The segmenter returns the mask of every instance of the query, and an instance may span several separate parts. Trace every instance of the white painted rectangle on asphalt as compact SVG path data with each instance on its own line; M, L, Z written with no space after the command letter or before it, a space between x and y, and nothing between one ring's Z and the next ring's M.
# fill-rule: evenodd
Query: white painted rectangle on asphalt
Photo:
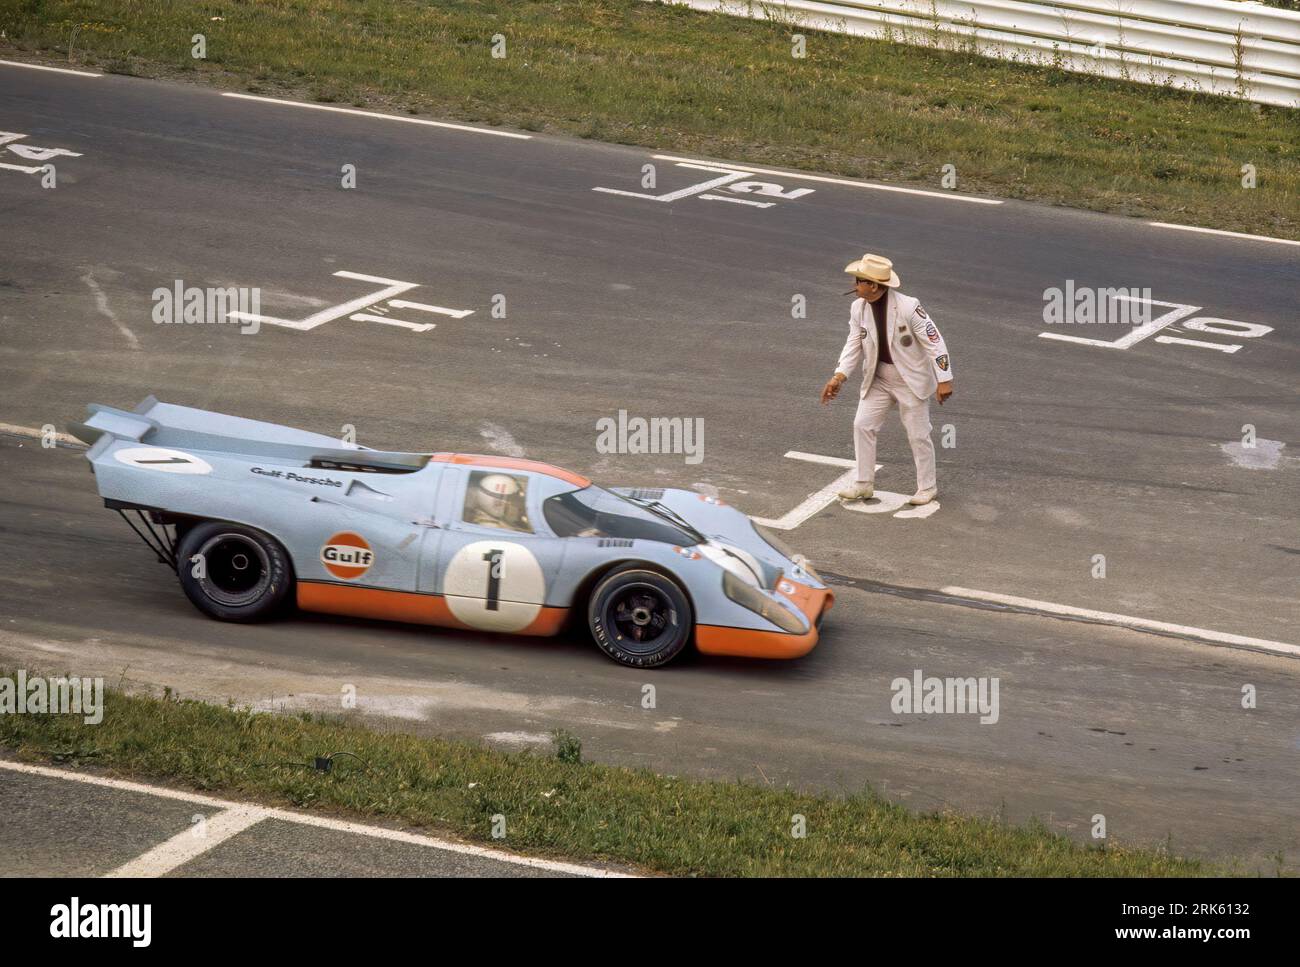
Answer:
M762 208L768 208L773 207L774 203L749 200L711 194L703 194L699 196L702 200L722 201Z
M355 313L347 317L351 320L373 322L400 327L417 332L425 332L437 327L434 323L418 324L396 319L365 313Z
M851 459L794 451L789 451L784 454L785 458L847 468L856 467L856 461Z
M1202 340L1195 340L1166 335L1156 336L1154 342L1165 344L1171 344L1193 346L1212 349L1228 354L1234 353L1242 348L1241 344L1215 344Z
M448 316L458 319L464 318L473 314L475 310L457 310L439 306L399 299L390 299L387 303L397 309L408 308Z

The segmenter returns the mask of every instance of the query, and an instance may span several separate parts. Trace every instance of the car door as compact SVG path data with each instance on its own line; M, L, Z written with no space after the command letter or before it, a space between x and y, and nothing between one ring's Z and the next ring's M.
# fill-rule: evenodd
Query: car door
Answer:
M564 616L563 609L547 606L547 592L563 558L562 542L550 535L541 520L540 491L533 472L470 465L448 468L440 494L438 517L444 523L438 545L436 574L421 577L442 596L453 619L477 630L547 634L557 629Z
M363 587L402 592L415 592L422 557L429 552L425 548L426 527L420 518L426 516L432 501L416 483L418 473L410 479L377 475L359 476L324 470L314 472L322 490L336 479L339 485L321 493L313 493L294 508L294 514L284 514L300 552L294 555L298 579L346 587Z

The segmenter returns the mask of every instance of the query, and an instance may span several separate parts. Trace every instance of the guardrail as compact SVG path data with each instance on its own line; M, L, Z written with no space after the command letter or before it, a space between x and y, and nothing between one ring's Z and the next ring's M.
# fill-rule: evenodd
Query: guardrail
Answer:
M1231 96L1262 103L1300 108L1300 13L1232 0L906 0L855 2L800 0L662 0L696 9L776 21L788 26L867 36L915 45L958 50L1146 83Z

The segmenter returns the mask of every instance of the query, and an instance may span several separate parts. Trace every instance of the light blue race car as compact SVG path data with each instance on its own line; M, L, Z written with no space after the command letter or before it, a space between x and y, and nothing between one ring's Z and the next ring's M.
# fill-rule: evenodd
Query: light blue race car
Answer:
M602 489L580 475L539 462L496 456L375 451L306 431L160 402L151 395L131 412L92 404L88 421L68 427L85 444L100 494L177 575L186 594L202 612L225 621L266 619L293 599L301 610L526 635L554 635L582 621L602 651L620 663L640 668L664 665L693 642L702 653L767 658L796 658L811 651L833 596L807 562L755 527L746 515L713 497L678 489Z

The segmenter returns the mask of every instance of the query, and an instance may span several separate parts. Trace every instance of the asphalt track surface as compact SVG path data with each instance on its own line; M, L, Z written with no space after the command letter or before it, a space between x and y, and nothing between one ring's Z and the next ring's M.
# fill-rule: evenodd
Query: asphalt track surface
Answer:
M6 820L0 827L0 846L8 857L0 876L25 877L416 877L532 877L629 875L621 870L520 857L502 850L457 843L385 827L236 803L171 789L19 764L0 757L0 808Z
M579 637L539 641L302 616L251 628L203 619L115 515L101 508L80 452L0 436L0 663L94 674L270 708L335 708L342 684L356 684L361 711L434 732L538 747L556 726L578 733L588 757L685 774L842 790L871 785L906 805L1042 820L1083 840L1100 812L1112 838L1271 869L1300 857L1300 690L1296 660L1087 623L955 606L909 590L959 586L1284 642L1300 641L1298 247L1174 231L1131 220L1013 202L994 205L757 174L754 179L815 191L793 200L717 190L716 195L776 202L766 209L688 194L666 203L591 190L641 191L642 165L655 163L661 195L719 176L637 149L539 136L520 139L223 97L215 91L114 76L83 78L0 66L0 128L81 156L57 158L58 187L43 190L38 175L0 169L6 259L0 265L0 422L29 428L81 419L88 401L130 407L146 395L338 435L348 423L368 447L509 453L554 462L612 484L698 487L761 517L780 518L843 470L784 457L787 450L850 459L853 394L824 409L816 398L841 349L848 307L842 265L866 251L885 252L943 330L954 359L956 396L932 411L936 440L949 424L957 446L939 449L940 510L921 520L826 507L783 536L837 581L837 601L816 651L795 664L692 658L653 673L620 668ZM152 291L175 284L261 287L262 313L298 319L379 288L336 271L418 283L404 299L475 313L460 319L408 310L390 315L438 327L424 332L343 317L310 330L152 323ZM1079 286L1150 288L1155 301L1198 308L1160 334L1240 347L1235 353L1148 338L1123 351L1039 338L1044 330L1114 340L1120 327L1049 327L1042 321L1043 291L1071 279ZM997 676L1001 707L996 725L969 715L893 715L890 683L919 669L927 676ZM704 419L704 459L596 452L597 420L618 414ZM914 482L905 437L893 417L882 435L878 488L910 494ZM1196 329L1207 316L1273 329L1242 337ZM1265 445L1233 454L1248 423ZM641 708L642 684L656 684L657 708ZM357 188L339 187L345 164L356 165ZM1241 708L1242 686L1256 687L1257 708ZM791 318L793 296L806 296L807 318ZM506 296L506 319L490 314L496 294Z

